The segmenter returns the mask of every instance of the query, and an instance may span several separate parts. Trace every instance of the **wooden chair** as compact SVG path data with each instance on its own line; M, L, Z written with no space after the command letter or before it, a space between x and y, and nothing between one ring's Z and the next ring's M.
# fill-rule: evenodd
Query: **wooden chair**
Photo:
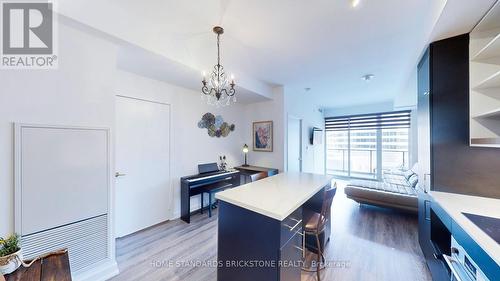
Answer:
M254 182L261 179L268 177L268 173L266 172L259 172L261 173L257 173L250 175L251 182Z
M320 242L320 236L325 230L325 228L331 215L331 206L337 189L336 182L333 186L325 190L325 192L322 204L321 213L314 213L307 221L304 226L304 233L303 248L305 252L305 239L306 235L314 235L316 239L317 247L317 267L316 265L317 280L320 281L320 270L325 268L320 268L321 261L326 262L323 254L324 250ZM304 269L306 271L310 271L305 269Z

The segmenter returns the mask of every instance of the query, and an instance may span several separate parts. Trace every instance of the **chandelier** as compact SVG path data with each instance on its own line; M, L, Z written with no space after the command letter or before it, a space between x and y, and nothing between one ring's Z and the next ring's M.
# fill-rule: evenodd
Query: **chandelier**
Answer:
M221 26L214 26L213 31L217 36L217 63L214 67L207 81L206 73L203 71L202 90L201 95L202 99L207 98L207 103L211 105L224 106L229 105L231 101L236 102L234 77L235 76L231 75L230 80L224 70L223 66L220 63L220 35L223 34L224 30Z

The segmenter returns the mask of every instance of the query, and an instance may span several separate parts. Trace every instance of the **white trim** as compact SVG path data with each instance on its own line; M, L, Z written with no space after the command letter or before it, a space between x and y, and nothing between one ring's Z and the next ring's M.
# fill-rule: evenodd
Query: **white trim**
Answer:
M110 168L111 162L110 139L110 129L105 127L70 126L68 125L49 125L43 124L21 123L14 123L14 192L15 196L14 201L15 210L14 215L15 232L23 236L21 220L22 216L22 160L21 162L22 156L22 128L44 128L51 129L74 130L88 130L103 131L106 133L107 159L107 170L108 181L107 185L108 193L108 200L112 196L110 189L111 181ZM111 210L108 201L107 214L109 214Z
M22 218L22 208L21 204L22 200L22 192L21 185L22 187L21 174L21 158L22 160L21 153L21 131L23 124L15 123L14 126L14 228L15 232L20 235L22 226L21 220L16 218Z
M105 261L100 265L91 269L86 270L82 270L74 274L71 278L75 281L104 281L109 279L119 274L119 270L118 266L114 258Z
M31 124L25 123L14 123L14 192L15 196L14 201L15 210L14 214L15 232L23 236L22 227L22 169L21 171L22 163L22 128L49 128L67 130L85 130L104 131L106 135L107 163L107 190L108 202L107 206L108 224L108 247L107 251L108 255L107 267L108 274L114 274L107 277L109 278L119 273L115 258L115 249L114 226L113 216L114 212L112 206L114 202L114 184L111 169L114 161L112 161L111 142L111 136L110 129L105 127L93 127L81 126L59 125ZM89 270L89 272L95 271L99 271L99 274L95 275L100 277L105 275L100 275L104 269L99 270L101 268ZM90 280L99 280L101 279L91 278Z

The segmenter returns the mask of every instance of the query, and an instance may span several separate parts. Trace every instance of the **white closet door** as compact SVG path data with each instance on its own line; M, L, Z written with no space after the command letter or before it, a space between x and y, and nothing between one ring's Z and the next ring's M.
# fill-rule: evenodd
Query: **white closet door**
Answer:
M170 184L170 105L123 97L116 97L116 173L123 174L116 177L116 211L115 215L116 237L121 237L169 219L172 192Z

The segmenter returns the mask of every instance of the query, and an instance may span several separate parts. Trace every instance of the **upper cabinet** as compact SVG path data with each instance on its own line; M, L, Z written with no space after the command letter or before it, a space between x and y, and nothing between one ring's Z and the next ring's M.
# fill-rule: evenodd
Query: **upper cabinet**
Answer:
M500 148L500 2L498 2L485 16L470 34L470 44L469 48L470 68L470 146L495 147Z

